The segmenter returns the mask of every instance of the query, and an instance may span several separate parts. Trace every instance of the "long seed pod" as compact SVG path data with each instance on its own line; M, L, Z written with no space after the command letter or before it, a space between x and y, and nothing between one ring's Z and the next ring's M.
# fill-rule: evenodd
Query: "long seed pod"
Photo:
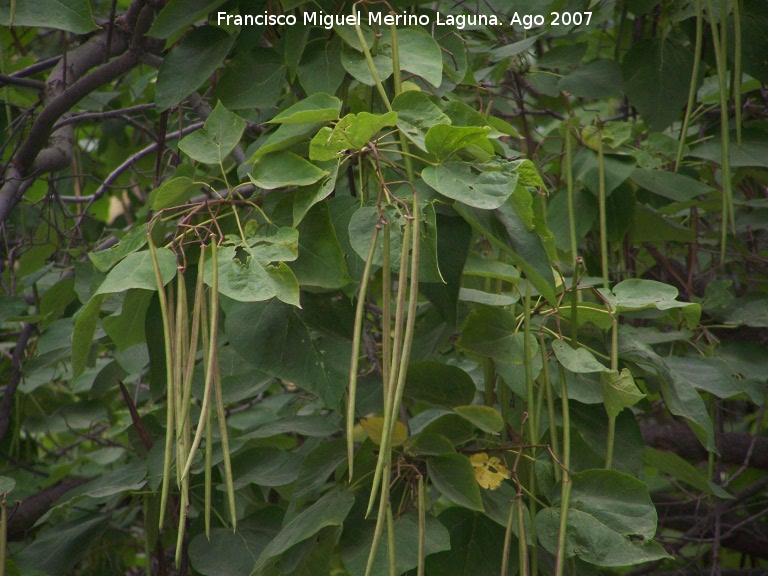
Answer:
M204 301L204 291L203 274L205 259L205 250L201 249L198 264L198 274L195 287L195 298L193 308L192 322L189 337L182 378L183 386L182 406L181 421L186 422L189 416L189 412L191 405L191 396L194 368L196 364L197 356L197 350L200 328L200 320L201 308Z
M206 372L204 390L201 412L194 439L188 453L181 477L184 479L188 475L196 454L201 442L210 407L214 376L214 371L217 367L211 360L215 353L215 349L217 342L216 332L218 328L218 315L215 310L211 310L211 325L208 346L206 353L209 360L206 368ZM199 268L197 285L200 291L197 294L196 308L199 308L199 300L204 299L202 283L203 273L202 268ZM201 267L204 262L202 254L204 251L201 250ZM189 374L191 387L191 378L192 372L190 369Z
M182 497L182 504L179 509L184 513L184 521L186 517L186 506L188 502L189 487L182 472L182 463L186 461L190 449L191 437L191 426L188 418L181 417L188 408L184 406L184 384L183 377L188 349L189 333L189 321L188 316L186 283L183 273L179 272L176 279L176 300L175 331L173 335L174 359L174 390L176 421L176 463L177 481L181 489Z
M426 542L426 511L425 494L424 479L422 475L419 475L417 488L418 492L418 518L419 526L418 549L418 557L417 576L424 576L425 570Z
M216 345L211 345L212 354L209 361L213 364L213 375L214 391L216 399L217 411L222 447L224 471L224 476L233 530L236 530L237 521L233 477L230 456L226 418L218 361L218 354ZM218 254L217 237L211 236L212 258L212 278L210 296L210 309L211 341L217 341L219 300L218 281Z
M420 257L419 250L420 228L420 213L417 196L414 190L412 213L413 221L411 229L412 235L412 245L410 267L411 273L409 289L409 298L408 313L398 371L393 407L393 413L397 415L402 401L415 328L418 298L419 265ZM396 415L390 422L387 436L390 449L397 421Z
M381 321L382 327L382 385L383 400L386 401L390 375L392 348L391 319L391 299L392 295L391 260L391 249L390 226L388 221L384 226L383 250L382 259L382 317Z
M370 514L375 503L377 494L381 485L382 474L385 467L385 463L389 461L389 456L391 445L388 431L390 427L389 422L397 418L397 410L394 404L397 373L397 368L402 351L401 340L402 336L405 306L405 285L407 278L408 255L410 242L409 232L411 227L411 222L407 221L403 238L401 256L401 264L398 287L398 298L395 315L395 324L392 354L392 364L390 368L389 381L386 398L384 404L384 411L381 443L367 510L366 517Z
M168 497L173 449L173 441L175 425L174 421L173 380L173 368L171 334L171 320L169 316L168 303L157 256L156 249L148 230L148 243L153 265L157 286L163 326L166 362L167 396L166 436L165 441L163 473L159 519L159 528L162 529Z
M349 377L346 422L347 452L348 459L349 479L351 480L353 476L354 442L354 430L357 378L362 330L363 318L365 314L365 303L374 254L379 231L378 226L374 229L364 269L357 301L354 325L352 349Z

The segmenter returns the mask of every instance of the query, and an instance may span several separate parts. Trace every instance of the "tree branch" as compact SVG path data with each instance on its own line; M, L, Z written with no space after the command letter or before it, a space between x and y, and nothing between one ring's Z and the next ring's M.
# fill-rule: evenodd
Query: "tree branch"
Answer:
M11 373L9 381L5 389L2 400L0 403L0 439L2 439L9 428L14 397L22 376L22 364L26 347L34 328L33 324L25 323L22 329L14 348L11 365Z
M106 31L100 32L59 62L49 75L43 95L43 110L34 123L29 133L9 163L0 193L0 225L4 224L37 175L61 169L67 166L71 160L74 134L73 127L69 125L54 130L55 123L85 96L136 66L138 62L138 52L144 40L144 34L152 21L152 9L145 5L148 0L134 0L123 17L119 19L108 47ZM102 63L105 56L118 58L100 66L88 75L88 71Z
M5 85L13 85L40 90L45 89L45 83L37 80L33 80L24 78L5 75L0 75L0 86Z
M707 461L708 453L693 433L687 426L678 424L665 424L663 425L647 425L641 427L643 439L646 445L662 450L672 451L687 460L698 462ZM721 461L726 464L733 465L743 465L754 468L768 470L768 437L756 436L745 433L726 432L716 434L716 446L721 455Z

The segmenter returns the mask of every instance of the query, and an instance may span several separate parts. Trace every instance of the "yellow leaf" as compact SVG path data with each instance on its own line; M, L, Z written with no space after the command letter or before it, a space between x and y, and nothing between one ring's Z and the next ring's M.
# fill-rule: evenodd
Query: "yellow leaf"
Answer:
M384 423L384 419L380 417L360 418L360 424L370 439L377 445L381 445ZM397 446L403 443L408 438L408 432L406 426L398 420L395 425L394 435L392 445Z
M500 485L502 480L511 478L511 474L508 468L496 457L490 457L485 453L476 453L470 457L476 480L481 487L485 489L496 490Z

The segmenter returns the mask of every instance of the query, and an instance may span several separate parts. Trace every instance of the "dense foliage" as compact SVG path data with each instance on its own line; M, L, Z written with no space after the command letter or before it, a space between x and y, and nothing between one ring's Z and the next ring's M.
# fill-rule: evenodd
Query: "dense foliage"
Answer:
M0 492L3 496L0 574L397 575L557 574L759 574L768 570L766 387L768 380L768 132L768 6L761 0L392 2L279 0L0 0L2 130L0 340ZM238 23L246 14L272 17L267 26Z

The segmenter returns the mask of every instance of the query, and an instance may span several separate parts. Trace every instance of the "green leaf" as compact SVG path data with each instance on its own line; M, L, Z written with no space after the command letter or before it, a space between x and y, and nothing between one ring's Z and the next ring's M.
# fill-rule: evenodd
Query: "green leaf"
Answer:
M152 37L166 39L197 21L203 19L215 9L224 4L226 0L169 0L155 18L147 34Z
M310 312L304 311L300 314L298 309L275 300L271 300L261 303L239 303L230 301L223 304L226 316L225 328L228 339L242 358L267 373L292 383L319 396L328 407L337 407L343 395L347 383L351 345L350 341L331 334L318 333L316 328L307 322Z
M466 46L458 34L446 34L441 36L437 39L441 48L443 63L443 71L444 75L442 87L450 87L451 84L460 84L464 79L467 72L468 66Z
M458 203L453 206L476 230L483 234L492 245L505 251L516 265L520 266L534 287L552 304L556 303L553 276L548 254L538 233L527 229L524 224L509 205L505 204L493 212L470 208Z
M456 342L456 346L476 355L493 359L499 372L509 384L515 366L521 367L525 364L524 349L524 333L516 332L517 324L514 314L508 310L502 310L486 307L471 311L459 338ZM531 347L531 355L537 354L538 344L534 341Z
M321 489L323 485L327 482L329 477L347 458L345 439L337 438L323 443L307 455L301 465L293 494L294 498L303 498L313 494Z
M80 311L75 321L72 336L72 364L73 378L76 378L83 373L87 365L89 359L92 342L99 318L102 304L106 298L106 294L100 294L93 297Z
M672 123L679 115L687 100L694 64L694 55L680 44L668 38L649 38L634 44L624 56L621 67L622 79L622 89L647 123L651 131L661 131Z
M615 312L620 313L651 308L663 311L679 308L683 308L683 314L691 315L693 324L697 324L701 311L701 304L677 301L678 291L676 287L656 281L643 279L630 279L617 284L612 291L612 295L607 295L607 300Z
M436 166L428 166L422 172L422 177L427 184L445 196L461 202L469 206L486 210L497 208L504 204L513 192L517 182L518 175L511 163L507 162L502 163L498 162L483 164L478 164L454 161Z
M486 307L482 307L470 313L459 338L456 342L456 346L465 350L470 353L493 359L496 369L508 386L514 386L515 382L520 381L524 367L525 359L522 332L515 332L517 325L514 315L508 310ZM534 341L530 351L531 355L528 360L532 364L535 375L541 368L538 342Z
M631 179L640 186L658 195L677 202L684 202L714 191L712 187L704 183L684 175L662 170L654 170L637 168L631 175Z
M737 376L731 368L723 359L715 357L706 358L671 356L664 358L664 362L675 378L686 381L695 388L706 391L720 398L728 398L749 391L749 381Z
M286 149L293 145L309 139L309 137L315 135L322 126L321 122L310 124L282 124L273 132L268 136L266 141L253 152L253 157L247 162L252 163L259 158L269 153Z
M14 489L16 485L16 480L12 478L5 476L0 476L0 494L6 494L11 493Z
M302 456L293 452L287 452L271 446L265 446L239 452L232 460L232 469L235 491L251 484L270 487L287 485L297 480L299 469L303 460Z
M364 576L375 529L375 521L345 522L345 529L341 542L341 552L344 565L351 576ZM419 539L419 528L418 513L412 510L398 517L394 523L395 574L399 575L417 567L419 559L418 543ZM425 541L425 556L450 549L450 541L448 531L434 516L427 516L424 533ZM384 537L379 545L370 576L386 576L390 574L388 560L388 540Z
M214 164L222 163L239 142L247 123L234 113L228 111L219 101L216 106L206 120L203 128L184 137L179 143L179 148L193 159L203 163Z
M253 247L240 244L235 246L224 246L218 250L218 284L220 293L240 302L255 302L267 300L276 297L286 303L299 307L299 284L294 274L284 262L264 263L259 254L271 249L268 244L265 248L259 245ZM204 280L210 287L212 280L212 263L210 257L205 261Z
M422 150L427 151L425 140L427 131L433 126L440 124L451 124L451 120L441 109L430 95L417 91L407 91L399 94L392 100L392 109L397 112L397 126L406 137Z
M732 168L739 167L768 167L768 158L764 153L768 138L763 129L756 128L743 130L742 143L739 147L735 141L730 142L729 149L730 158L729 163ZM706 159L718 165L722 164L722 139L718 136L712 139L697 145L691 149L690 156Z
M16 317L26 316L29 306L23 298L16 296L8 296L0 295L0 324L4 323L10 319Z
M87 253L89 258L99 272L107 272L118 262L130 254L142 248L147 243L146 225L140 225L134 228L119 240L117 244L105 250Z
M498 294L467 288L461 288L459 294L459 300L463 302L471 302L488 306L510 306L519 300L520 297L518 292L510 293L512 292Z
M530 160L525 159L516 161L516 170L519 175L518 185L529 187L536 187L545 189L546 191L547 187L535 166Z
M332 435L339 431L335 416L326 417L316 414L303 416L291 416L266 423L244 434L241 438L246 439L256 438L257 439L266 438L283 434L296 434L304 436L320 438Z
M234 533L231 529L219 528L212 528L209 540L203 531L195 536L189 546L189 557L192 565L196 571L206 576L249 576L256 560L252 544L240 527L241 522L239 522L238 531Z
M317 38L307 44L298 68L298 79L307 94L312 94L320 92L331 94L335 93L345 78L345 71L341 63L341 42L337 37L329 41L325 38Z
M105 317L102 322L105 330L115 344L118 350L124 350L136 344L144 343L146 339L145 334L145 318L153 293L147 290L130 289L127 293L122 305L122 309L120 314Z
M582 373L605 372L609 370L596 359L593 354L584 348L579 348L575 349L561 340L556 340L552 342L552 348L556 355L559 362L568 370L575 373Z
M153 210L158 211L170 207L178 206L184 203L191 198L194 192L200 185L195 183L192 179L185 176L181 176L168 180L162 184L150 194L150 202ZM202 135L196 139L201 142L206 142L206 136ZM198 133L196 132L189 135L187 138ZM208 144L214 144L209 139ZM195 156L187 152L191 156Z
M501 280L505 282L516 283L520 281L520 277L519 273L515 267L509 264L495 260L490 260L486 259L474 252L469 252L463 272L466 275Z
M537 63L539 67L550 69L568 68L580 64L583 58L586 54L589 46L588 42L578 42L578 43L555 46L543 54Z
M583 146L575 155L573 161L574 178L583 183L595 196L599 196L599 185L600 177L597 153ZM636 167L636 159L631 156L620 156L612 154L604 154L604 173L605 193L608 197L615 189L632 175Z
M139 288L153 291L157 291L157 286L154 269L149 250L130 254L115 266L108 274L96 291L94 295L123 292L131 288ZM164 285L171 281L175 277L177 270L177 264L175 255L170 249L161 247L157 249L157 257L162 280Z
M490 128L474 127L461 127L444 124L438 124L430 128L427 132L425 138L425 145L428 151L436 156L441 163L453 153L461 149L481 141L485 139L490 131Z
M599 566L627 566L669 557L662 547L651 539L655 536L657 516L646 485L634 477L611 470L590 470L571 475L572 483L566 533L566 558L576 556L586 562ZM559 491L558 489L554 507L541 510L536 518L536 532L541 543L548 552L555 554L557 549L557 540L561 510L558 506Z
M501 574L502 558L504 546L505 530L482 513L473 512L464 508L452 507L441 513L438 519L447 529L450 534L451 550L429 556L426 560L427 574L438 574L442 576L480 576ZM517 543L513 537L508 563L510 576L516 573L518 565L517 554Z
M406 444L408 452L416 456L430 456L447 454L456 452L454 445L447 437L438 433L423 432L411 437Z
M461 287L462 272L465 268L468 254L473 255L469 250L472 232L471 228L462 218L441 213L436 213L435 218L435 226L437 233L437 252L438 268L444 282L420 282L419 291L428 298L438 311L442 318L451 325L456 326L458 319L458 304Z
M661 472L687 484L703 492L721 499L733 499L733 496L721 487L707 479L705 475L688 462L673 452L662 451L646 446L643 455L643 460L646 465L656 468Z
M0 24L4 26L11 26L11 11L15 7L13 15L13 25L25 27L48 27L79 34L86 34L94 30L98 29L98 25L94 22L89 1L85 0L16 0L14 1L5 1L0 4Z
M673 220L665 217L648 206L638 204L635 209L634 218L630 228L630 234L634 243L652 243L657 244L668 242L693 243L696 235L694 230L688 227L682 226Z
M458 406L454 407L454 411L460 416L473 424L482 431L492 434L498 434L504 427L504 420L496 409L488 406L474 405L466 405L464 406Z
M99 477L68 492L58 501L57 506L82 497L95 498L104 498L120 494L139 490L146 484L147 474L147 466L143 461L136 459L119 468L106 473Z
M619 354L623 357L644 366L653 369L659 377L661 391L668 408L673 414L686 418L693 432L708 451L716 452L714 429L706 407L702 398L688 381L678 376L669 369L663 359L653 351L651 347L635 338L631 330L625 326L621 326L619 330Z
M409 365L406 379L405 396L415 400L426 402L438 406L450 407L456 404L469 404L473 400L476 390L473 380L465 371L456 366L435 362L427 362L413 363Z
M286 551L293 546L309 538L327 526L336 526L342 524L354 503L354 496L350 491L332 491L305 510L293 517L264 549L258 559L253 569L257 573L269 565L272 560Z
M343 68L355 79L361 83L370 86L374 86L376 82L370 70L369 65L364 55L359 51L350 47L345 43L342 47L340 58ZM381 43L375 54L372 54L372 60L380 81L384 81L392 75L393 71L393 62L391 54L391 45ZM336 27L339 29L344 27Z
M16 557L16 564L26 573L36 570L51 576L62 576L71 572L71 568L84 556L95 540L103 536L110 521L111 513L96 515L87 515L71 522L61 523L47 527L38 534L34 542L22 550Z
M373 205L366 205L356 209L349 222L348 229L348 237L352 247L361 260L367 258L369 246L376 227L379 223L382 214L389 223L390 249L391 255L395 255L391 260L393 271L399 271L399 255L401 251L405 222L405 218L390 206L383 207L380 214L379 209ZM372 264L378 268L383 264L383 256L384 228L378 235Z
M268 505L259 507L259 510L239 520L236 534L231 528L212 528L209 541L204 531L199 532L189 543L189 558L196 572L209 576L250 576L257 558L282 527L284 512L279 506Z
M277 188L293 186L305 186L315 183L328 173L301 157L289 151L281 150L258 157L253 166L253 171L250 177L253 183L262 188L270 190Z
M276 105L286 84L286 66L280 55L271 49L258 47L250 50L238 52L234 58L228 61L212 95L217 98L230 110L261 108L269 108Z
M398 28L397 36L400 64L401 69L412 73L421 77L435 87L439 87L442 81L443 65L443 59L440 47L430 34L421 28ZM391 43L391 37L387 28L386 35Z
M397 120L397 112L390 112L383 114L372 114L365 111L358 114L348 114L339 121L334 128L323 128L315 136L310 143L310 159L314 160L325 161L336 159L341 152L348 150L358 151L363 149L379 131L388 126L394 126Z
M571 436L579 438L577 447L572 449L572 455L576 455L572 463L574 472L604 466L607 451L608 431L608 416L603 405L599 378L588 383L598 396L597 404L587 405L578 400L571 404L571 425L578 434ZM615 418L613 469L635 477L640 477L642 469L642 453L645 445L640 426L634 414L628 410L624 410ZM551 369L551 374L557 378L557 370ZM571 382L569 378L569 398L571 393Z
M640 391L635 383L633 376L628 369L624 368L620 372L616 371L602 372L600 378L605 408L609 416L616 417L621 411L634 405L646 396Z
M480 490L475 478L472 465L466 456L458 454L446 454L430 457L427 461L427 468L430 480L435 487L445 496L456 504L465 508L482 512L483 508Z
M75 278L70 276L61 279L48 289L42 296L39 301L39 312L43 319L41 323L41 327L45 327L60 317L66 310L70 303L76 300L77 296L74 290L75 282ZM2 303L0 300L0 322L4 322L4 314L2 308ZM27 306L25 301L22 314L17 315L22 317L26 312Z
M618 94L621 89L621 68L616 61L608 59L601 59L580 66L559 80L557 85L558 91L565 91L578 98L595 99L601 99Z
M338 120L341 107L341 101L337 98L328 94L322 93L315 93L301 100L275 116L267 123L292 124L303 123L328 122Z
M294 196L292 211L292 220L294 228L299 224L313 206L330 196L335 191L339 165L337 164L330 168L327 176L322 179L310 187L300 188Z
M328 207L322 202L312 207L298 226L299 236L299 252L298 259L290 266L302 287L307 286L312 286L325 289L336 289L344 287L352 281L347 271L343 252L336 236L330 217Z
M165 57L160 67L155 88L155 103L161 112L179 103L205 82L222 63L234 44L236 36L231 36L219 28L207 26L190 31L180 45Z

